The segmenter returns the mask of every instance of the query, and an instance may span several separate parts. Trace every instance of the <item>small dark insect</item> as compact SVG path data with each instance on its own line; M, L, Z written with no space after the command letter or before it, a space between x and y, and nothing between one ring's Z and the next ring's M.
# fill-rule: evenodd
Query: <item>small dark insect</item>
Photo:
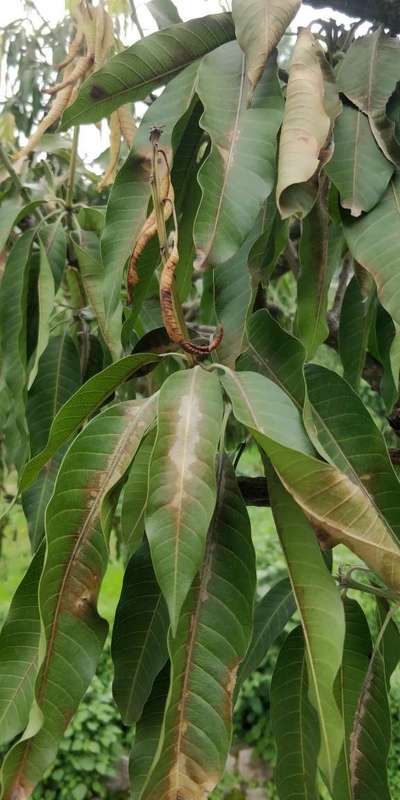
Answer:
M161 125L162 126L155 126L151 127L150 132L149 139L150 137L150 143L154 145L157 144L161 136L165 126Z

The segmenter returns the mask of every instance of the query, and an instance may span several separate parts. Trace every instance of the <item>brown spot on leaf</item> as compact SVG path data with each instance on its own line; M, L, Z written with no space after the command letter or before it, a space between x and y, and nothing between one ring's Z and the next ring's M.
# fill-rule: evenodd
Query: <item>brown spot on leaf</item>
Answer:
M95 84L91 87L90 92L90 97L95 100L100 100L104 99L108 97L108 94L106 90L102 87L96 84Z

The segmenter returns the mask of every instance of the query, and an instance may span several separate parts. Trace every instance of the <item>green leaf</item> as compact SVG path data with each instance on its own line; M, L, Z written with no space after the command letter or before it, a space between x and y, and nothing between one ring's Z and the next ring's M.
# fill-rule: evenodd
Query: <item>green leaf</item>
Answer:
M328 783L332 787L335 770L341 749L343 737L341 720L333 689L342 658L345 630L344 612L338 589L324 561L314 532L306 518L272 471L268 471L268 485L271 507L285 558L292 588L304 635L311 701L318 713L321 736L321 764ZM316 604L316 587L318 587L318 601Z
M88 424L72 444L62 464L52 498L46 512L47 554L40 586L39 598L43 635L43 658L35 686L36 699L27 728L21 740L10 750L3 764L2 781L4 798L28 796L56 755L58 744L92 677L107 633L107 623L97 613L97 597L107 564L107 533L110 527L112 506L108 497L113 488L123 476L146 430L154 419L155 401L153 397L143 401L128 401L108 408Z
M180 611L203 557L208 527L214 510L216 496L215 473L215 460L222 423L222 396L217 376L197 366L193 369L174 373L165 381L160 391L158 417L157 437L150 466L149 481L149 493L145 526L149 540L155 572L168 606L172 628L176 631Z
M260 282L265 285L269 280L274 270L278 260L288 243L289 229L288 222L281 219L276 207L275 198L272 194L263 208L263 213L262 232L259 238L254 244L249 256L249 260L248 264L249 270L255 282Z
M53 223L41 226L40 233L40 241L44 244L47 257L53 273L56 291L59 287L63 276L67 253L67 246L66 237L62 220L62 216Z
M307 390L311 406L310 418L305 415L306 424L315 445L322 456L345 473L354 484L358 486L379 515L381 522L391 534L394 540L400 541L400 484L392 466L384 438L361 400L344 379L332 371L316 365L308 365L306 369Z
M380 362L383 368L383 374L381 384L381 389L382 395L387 411L390 412L398 397L399 389L400 361L400 329L398 325L395 325L392 319L386 310L378 303L376 314L375 329L376 349L373 353L374 357Z
M231 466L221 460L218 478L218 496L216 508L208 534L203 563L184 606L175 637L170 636L169 646L172 669L171 684L160 742L153 765L141 797L145 800L165 800L170 797L188 797L199 800L212 791L223 772L232 736L232 699L238 666L245 655L251 636L255 582L255 561L248 515L236 483Z
M246 56L247 65L246 70L249 80L254 88L260 79L266 63L273 50L278 44L299 9L301 4L300 0L240 0L233 0L232 7L232 12L237 39Z
M376 283L379 299L394 321L400 324L400 223L400 176L396 176L390 183L381 201L367 214L356 220L348 218L344 219L344 230L349 248L356 261L371 273Z
M353 794L351 785L350 766L349 759L352 728L358 700L368 667L372 648L371 638L367 621L361 607L357 602L346 597L343 602L346 622L346 631L342 664L340 668L335 688L337 701L341 710L343 721L344 744L335 775L333 791L333 795L341 800L353 800Z
M368 279L362 288L356 275L353 277L346 289L341 310L338 336L339 352L342 361L344 377L356 391L358 391L366 357L369 337L374 315L376 299L375 285L371 277L366 273Z
M81 382L79 353L71 337L66 332L61 336L51 339L39 363L38 375L28 396L27 413L31 450L32 454L38 453L45 445L54 416L68 399L78 388ZM44 520L45 510L52 493L57 472L64 452L60 452L50 460L40 474L34 485L22 493L22 503L27 520L32 548L35 552L44 534Z
M307 359L311 359L315 354L320 344L327 338L329 331L327 320L327 308L329 287L333 276L332 260L328 261L329 231L329 221L326 203L327 198L326 193L328 187L324 187L310 212L303 222L301 240L299 248L300 270L297 283L297 306L294 324L294 333L304 345Z
M171 26L165 30L151 34L110 59L105 66L84 82L76 100L64 113L62 120L62 129L82 123L96 122L123 104L143 99L156 88L165 84L179 72L200 57L224 43L234 38L234 29L230 13L222 13L208 16ZM163 123L163 119L159 119L159 125Z
M302 218L309 212L315 200L318 188L318 171L328 161L331 154L328 144L332 125L341 108L333 78L322 48L308 28L300 28L289 66L289 75L284 116L279 148L278 175L276 194L278 208L283 219L295 214Z
M141 543L144 533L144 517L148 494L148 473L155 440L155 431L151 431L143 440L130 468L124 489L121 512L121 530L125 553L129 556L136 552Z
M352 800L390 800L387 773L387 760L391 738L391 723L388 693L391 670L396 665L400 652L400 640L399 631L388 614L381 626L369 663L359 696L352 729L349 760L350 768L350 781L352 792ZM395 659L390 647L385 647L385 641L396 646L397 652Z
M130 759L130 766L129 770L132 786L132 800L139 800L144 785L148 776L157 748L160 736L170 681L170 666L169 661L155 680L151 694L143 710L143 714L135 727L135 737Z
M106 312L108 315L113 313L119 302L123 267L139 235L147 216L149 200L151 195L152 149L149 140L150 129L154 126L163 125L161 145L171 164L173 152L178 146L186 126L186 114L191 111L197 80L198 62L196 62L171 81L161 95L152 104L144 116L135 136L133 149L118 175L111 192L106 215L106 222L102 240L102 258L104 266L104 292ZM149 261L145 263L145 268L140 270L140 259L138 269L140 280L135 290L134 305L137 313L148 289L147 274L152 273L159 262L159 246L154 242ZM142 258L146 259L146 250Z
M120 598L116 612L112 641L112 654L114 665L113 695L125 724L130 725L140 719L145 705L150 695L154 681L166 663L168 656L167 644L168 620L168 610L155 577L147 541L140 548L131 558L126 570Z
M368 494L346 474L310 455L310 445L303 432L299 414L287 396L276 386L262 376L251 373L234 373L227 371L221 381L231 400L234 414L238 420L249 428L272 462L284 486L313 522L327 532L333 541L345 544L378 573L387 586L396 592L400 591L400 551L397 541L371 501Z
M273 642L281 635L287 623L292 616L296 607L290 581L286 578L275 583L272 587L256 604L254 612L254 623L252 639L244 660L240 666L238 672L235 696L237 696L239 690L246 679L260 666Z
M303 372L305 353L303 345L294 337L285 331L267 310L259 310L251 316L248 325L248 350L241 357L239 361L239 370L244 371L251 371L259 372L281 387L299 409L303 407L305 395L305 388Z
M28 721L29 714L34 695L34 686L38 663L40 630L40 619L37 596L39 580L43 565L44 547L41 547L32 560L12 599L9 611L0 633L0 746L10 741L24 729Z
M319 794L316 787L317 771L317 762L320 740L317 715L308 698L308 683L306 657L303 634L300 625L291 632L281 650L274 670L271 687L271 722L277 746L277 766L275 770L275 780L280 800L289 800L294 797L298 800L318 800Z
M55 416L50 429L48 439L45 447L27 463L21 476L20 485L21 490L28 488L34 481L41 469L54 454L60 446L66 442L69 438L101 405L115 390L122 383L131 377L145 365L157 363L162 357L152 354L143 353L125 357L106 368L88 380L63 406Z
M369 211L377 204L384 193L394 170L393 166L385 157L379 148L372 134L368 119L364 114L353 107L346 105L335 123L334 137L335 145L332 158L326 166L326 172L340 193L340 200L342 208L349 209L352 216L357 217L364 211Z
M276 72L276 57L271 58L259 85L250 101L245 69L245 59L236 41L218 49L203 59L200 65L197 91L205 109L200 123L211 139L211 151L197 174L202 191L202 197L195 221L194 236L197 252L196 264L204 266L209 260L212 264L220 264L234 255L252 229L263 204L272 191L275 178L276 141L282 118L282 96Z
M0 252L3 251L10 233L15 224L15 220L21 208L21 200L18 196L14 198L9 198L2 201L0 209Z
M108 318L105 312L104 285L104 270L102 262L74 242L74 249L79 263L80 275L88 301L96 316L101 335L114 360L119 358L121 353L121 340L120 342L122 321L117 308L113 315Z
M55 293L55 287L54 280L50 265L44 245L40 241L40 262L38 282L37 286L38 296L39 323L35 354L30 371L28 388L30 388L36 377L40 358L45 350L49 341L50 331L50 320L53 308Z
M147 7L160 29L162 29L174 24L180 23L182 21L176 7L172 1L173 0L149 0Z
M9 460L18 466L23 462L27 447L27 430L24 405L27 379L27 366L26 357L28 284L30 260L34 231L28 230L17 239L8 257L2 279L0 301L0 351L2 356L1 375L7 397L7 418L3 428Z
M398 40L387 35L380 28L367 36L356 38L341 61L337 74L337 84L339 89L361 111L368 115L369 122L375 138L386 157L400 167L400 146L395 137L395 124L387 118L386 110L387 104L396 87L400 77L399 57L400 53L400 46Z

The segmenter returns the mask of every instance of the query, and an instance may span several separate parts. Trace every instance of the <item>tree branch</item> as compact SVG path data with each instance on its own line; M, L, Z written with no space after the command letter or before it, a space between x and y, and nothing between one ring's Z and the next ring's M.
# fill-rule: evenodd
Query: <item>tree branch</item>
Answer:
M400 33L400 0L305 0L306 4L310 5L316 9L325 8L327 5L334 10L348 15L352 17L379 23L390 29L391 33Z

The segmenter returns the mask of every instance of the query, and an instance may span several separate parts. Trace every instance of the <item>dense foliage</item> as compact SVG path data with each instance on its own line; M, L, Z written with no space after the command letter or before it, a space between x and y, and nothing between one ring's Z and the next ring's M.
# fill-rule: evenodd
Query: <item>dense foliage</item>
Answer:
M170 0L149 3L160 30L124 49L103 3L71 2L72 22L35 34L15 25L3 32L3 52L12 83L2 118L0 224L2 270L0 304L2 479L7 500L23 503L33 554L0 633L0 746L7 749L1 768L1 800L24 800L31 796L84 717L80 703L95 676L109 627L96 608L114 529L126 568L112 632L113 694L125 728L135 728L130 770L134 800L203 800L222 778L232 736L233 711L241 686L263 663L272 644L278 651L268 700L276 754L275 783L279 799L388 800L387 764L391 741L390 680L400 658L400 637L396 616L400 595L400 495L396 433L399 429L400 311L400 145L400 40L374 26L364 35L331 21L297 31L288 63L280 64L276 51L300 7L299 0L234 0L232 11L182 22ZM247 505L270 505L287 571L265 592L257 592L256 562ZM102 177L78 157L79 126L109 118L110 148ZM257 445L266 477L241 475L242 452ZM351 551L351 568L331 557L338 544ZM52 50L60 79L40 59ZM373 621L359 600L364 592L372 597ZM147 107L139 123L133 102ZM71 44L59 54L68 30ZM328 369L327 347L334 352Z

